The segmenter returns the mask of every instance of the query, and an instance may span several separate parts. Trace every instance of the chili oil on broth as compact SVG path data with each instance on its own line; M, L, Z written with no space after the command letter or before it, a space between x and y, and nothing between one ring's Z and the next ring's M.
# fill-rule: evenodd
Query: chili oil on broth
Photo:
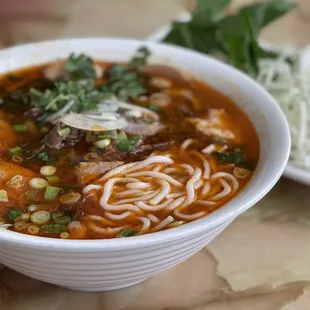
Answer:
M124 143L131 148L125 152L120 146L124 132L128 142L136 135L129 126L116 131L116 136L100 140L106 133L78 130L75 139L66 138L59 149L44 145L43 141L56 125L38 121L38 116L30 114L32 108L26 93L33 87L43 92L48 88L53 89L53 82L44 76L46 65L24 69L1 76L0 90L3 101L0 112L0 205L0 220L2 227L26 234L59 238L88 239L124 237L153 232L182 225L206 215L220 207L240 192L250 179L259 157L259 147L258 138L254 128L247 116L227 97L203 83L193 79L187 80L174 69L163 66L151 66L144 68L143 80L147 86L146 93L130 99L131 103L151 110L158 115L159 128L154 131L155 122L150 124L151 134L143 132L134 146ZM97 89L109 82L109 78L104 76L94 82ZM97 65L105 70L110 64L97 61ZM110 140L108 145L98 147L98 141ZM84 166L93 167L85 172ZM62 124L58 131L66 129ZM142 129L134 123L134 128Z

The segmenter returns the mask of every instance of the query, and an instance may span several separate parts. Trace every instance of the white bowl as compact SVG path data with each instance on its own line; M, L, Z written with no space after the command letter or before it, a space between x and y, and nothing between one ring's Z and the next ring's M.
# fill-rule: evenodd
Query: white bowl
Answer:
M75 290L88 291L106 291L130 286L145 280L160 272L185 260L205 246L239 215L255 204L269 192L281 175L288 159L290 147L290 137L287 122L276 102L266 91L247 76L231 67L204 55L184 49L152 43L144 42L153 53L151 61L165 63L178 68L209 84L234 100L247 114L252 121L259 135L260 143L260 158L256 172L247 187L236 197L220 209L205 217L180 227L142 236L105 240L66 240L35 237L4 230L0 230L0 263L31 277ZM14 47L0 52L0 73L38 64L68 56L72 52L84 52L97 59L113 61L126 61L142 43L137 41L116 39L103 39L95 38L52 41Z

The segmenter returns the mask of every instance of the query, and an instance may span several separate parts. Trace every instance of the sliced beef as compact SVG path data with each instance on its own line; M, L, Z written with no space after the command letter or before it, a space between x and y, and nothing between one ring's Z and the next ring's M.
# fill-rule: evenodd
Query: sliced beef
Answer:
M76 169L76 174L78 178L81 183L86 184L90 182L104 174L109 171L125 163L121 161L100 161L98 162L81 162L79 166L79 167L74 168Z
M129 122L127 127L124 129L127 134L143 136L152 136L154 135L161 130L163 130L165 127L166 126L161 123L156 121L154 122L147 123L141 122L142 123Z
M238 143L242 143L242 135L240 129L232 119L230 115L223 109L209 109L208 115L202 118L196 117L190 117L186 119L187 122L194 126L197 131L204 135L214 137L218 137L227 140L232 140Z
M55 149L60 149L63 145L63 143L64 137L60 136L59 132L58 132L61 128L60 123L56 124L52 130L44 137L43 142L47 147Z

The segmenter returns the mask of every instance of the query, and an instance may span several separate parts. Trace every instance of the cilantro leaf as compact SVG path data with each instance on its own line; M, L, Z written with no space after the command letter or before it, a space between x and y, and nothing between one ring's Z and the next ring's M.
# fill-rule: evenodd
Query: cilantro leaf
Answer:
M12 209L8 211L6 217L7 215L8 220L12 223L14 223L15 219L21 215L23 213L22 210L18 209Z
M220 162L224 164L235 164L238 166L249 168L249 164L247 159L243 153L242 149L240 148L235 148L233 149L228 150L224 153L216 152L211 153L217 158L217 160Z
M43 92L36 89L30 89L31 102L32 106L40 108L44 110L44 113L40 116L40 121L44 121L48 116L62 109L67 105L66 113L71 112L80 113L91 110L95 110L100 102L111 97L111 93L100 91L95 88L95 83L91 80L85 81L61 81L55 82L55 89L47 89Z
M71 54L66 62L64 66L64 70L69 73L70 73L70 77L74 79L96 79L96 73L92 59L84 54L74 55L76 54Z

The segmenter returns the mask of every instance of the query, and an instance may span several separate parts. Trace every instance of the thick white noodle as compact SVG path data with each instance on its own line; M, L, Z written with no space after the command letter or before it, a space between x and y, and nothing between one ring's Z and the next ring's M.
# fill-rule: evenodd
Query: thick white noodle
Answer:
M130 183L126 184L126 187L129 189L144 189L150 187L150 184L143 182L139 182L139 181L135 183Z
M196 182L198 182L202 174L202 170L199 168L195 168L195 170L194 174L191 178L187 183L186 186L187 196L187 200L186 198L185 204L189 205L190 204L195 200L195 191L194 186Z
M174 210L174 215L181 219L186 220L194 220L199 218L205 215L206 215L206 212L205 211L201 211L197 213L189 215L186 215L182 213L178 210Z
M152 221L150 222L157 223L160 221L156 216L152 214L148 214L147 217Z
M215 144L211 144L207 146L207 147L202 150L202 153L206 154L210 154L214 151L216 150L216 146Z
M193 139L189 139L185 140L182 144L181 147L180 147L182 151L186 150L189 146L195 142L195 140Z
M144 195L137 197L136 197L125 199L120 200L114 203L114 205L120 205L129 203L137 201L144 201L152 199L152 198L160 192L159 188L158 190L154 191L150 191L144 192Z
M170 185L167 181L163 180L159 180L159 183L162 187L161 191L157 194L156 195L156 196L149 200L152 205L155 205L161 202L166 196L166 195L170 193L171 189Z
M141 209L145 211L147 211L154 212L159 211L165 208L171 203L173 202L173 199L168 199L170 200L167 200L161 204L155 206L149 205L141 201L137 202L136 205Z
M127 211L123 213L119 214L114 214L106 211L104 214L106 218L108 218L110 220L122 220L130 216L134 216L135 214L135 213L131 211Z
M194 173L194 169L191 165L187 164L181 164L180 166L184 168L186 171L187 169L187 172L191 175L195 174Z
M138 219L142 221L143 224L141 228L140 229L141 232L145 232L145 231L149 230L149 229L151 225L151 223L150 219L149 219L145 217L139 217Z
M212 175L211 179L223 178L229 180L231 183L233 192L237 191L239 187L239 183L237 179L233 175L226 172L219 172Z
M158 155L156 156L150 157L141 162L140 162L136 165L124 171L124 172L129 173L138 170L140 170L150 165L154 164L158 164L163 163L168 165L173 163L173 160L165 156L162 156Z
M162 179L167 181L173 185L178 187L182 187L183 185L183 184L176 180L171 177L170 176L163 173L151 171L143 171L141 172L137 172L129 174L128 176L136 177L149 176L156 178Z
M219 193L215 195L210 199L214 200L218 200L223 198L232 192L232 190L230 186L224 179L220 179L221 186L223 187L223 190Z
M160 230L164 228L175 220L174 219L173 217L169 215L168 217L167 217L152 229L155 231L156 231Z

